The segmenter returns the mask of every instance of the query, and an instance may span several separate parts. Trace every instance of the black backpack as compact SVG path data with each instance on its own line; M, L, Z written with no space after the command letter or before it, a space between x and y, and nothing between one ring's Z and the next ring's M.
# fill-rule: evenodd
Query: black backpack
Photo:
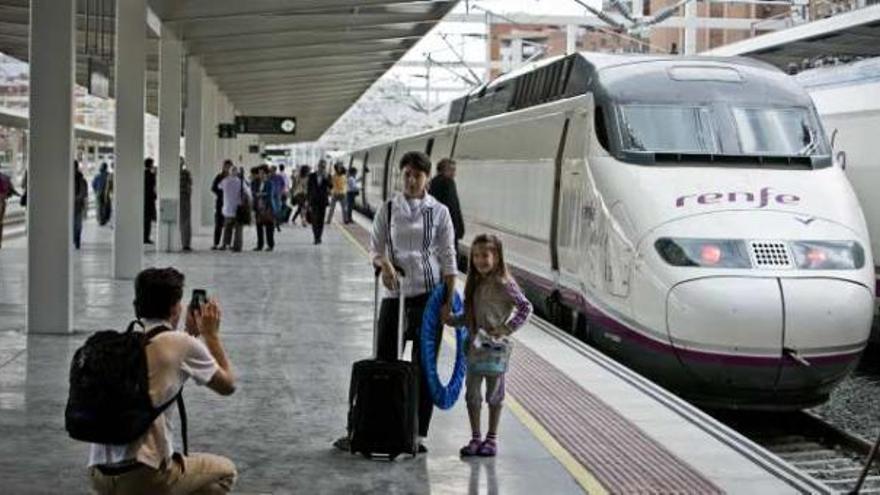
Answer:
M186 413L181 389L172 399L158 407L154 407L150 398L146 352L146 347L154 336L171 329L167 327L157 327L148 332L134 331L135 324L144 327L140 321L132 321L124 333L111 330L96 332L75 353L70 367L68 400L65 412L65 428L73 439L87 442L118 445L131 443L141 437L151 425L172 403L177 402L181 421L181 429L185 455L188 451Z

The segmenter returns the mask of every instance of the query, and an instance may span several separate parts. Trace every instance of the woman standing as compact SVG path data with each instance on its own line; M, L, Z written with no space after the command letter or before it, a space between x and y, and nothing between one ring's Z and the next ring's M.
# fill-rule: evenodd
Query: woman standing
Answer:
M325 223L329 225L335 212L336 205L340 204L343 211L343 217L345 213L347 192L347 174L342 162L337 162L334 166L334 173L331 179L332 188L331 189L331 201L327 218Z
M421 367L420 330L423 313L429 297L436 284L445 283L447 295L441 314L441 322L449 317L449 303L454 292L456 272L453 224L447 208L427 193L426 189L431 169L429 158L422 152L408 152L402 158L399 165L403 173L403 192L396 194L380 208L374 218L370 247L370 253L373 264L381 269L382 282L387 290L380 306L378 326L378 359L397 360L397 339L399 291L403 292L405 299L405 340L412 340L412 361ZM423 373L420 380L418 418L419 428L419 452L427 452L423 442L428 433L433 406L426 379ZM439 344L442 323L438 323L434 344ZM398 269L403 270L403 276L398 276Z
M310 166L304 165L299 168L298 174L292 178L292 205L297 208L290 221L295 225L298 216L302 214L302 226L306 228L306 216L305 211L307 207L306 203L308 178L310 173Z
M257 234L257 246L253 249L260 252L264 246L264 239L267 246L267 251L274 251L274 237L276 213L273 207L273 199L275 184L269 178L269 169L265 164L255 169L255 177L251 184Z

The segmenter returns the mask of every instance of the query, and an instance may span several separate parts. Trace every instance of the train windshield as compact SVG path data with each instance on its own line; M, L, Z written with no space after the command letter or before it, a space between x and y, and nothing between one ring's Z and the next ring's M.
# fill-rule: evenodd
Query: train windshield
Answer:
M819 129L813 120L811 113L805 108L741 108L733 107L731 111L742 154L760 154L784 156L811 156L824 151Z
M738 107L721 104L698 106L644 104L638 103L619 106L618 118L623 149L629 151L663 153L753 156L765 156L806 157L828 153L818 122L810 108L804 107Z
M705 107L694 107L647 105L623 105L621 109L621 126L624 148L633 151L675 152L682 153L720 153L719 146L714 136L709 109Z

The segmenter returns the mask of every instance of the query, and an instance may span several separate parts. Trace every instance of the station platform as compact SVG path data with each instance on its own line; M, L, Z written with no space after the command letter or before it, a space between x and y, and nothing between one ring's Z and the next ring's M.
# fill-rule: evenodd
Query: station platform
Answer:
M436 410L427 442L430 453L413 458L402 456L392 463L365 459L332 449L331 442L344 432L351 363L371 355L374 280L363 246L367 231L357 225L328 227L322 245L313 246L310 229L287 226L277 236L275 252L249 252L255 243L253 228L245 231L245 252L209 252L210 237L195 236L192 253L166 254L147 249L144 266L175 266L187 276L187 290L201 287L220 300L223 311L221 334L239 381L237 393L223 398L193 384L186 388L191 450L211 452L232 458L240 472L235 493L527 494L624 493L832 493L828 489L686 403L537 318L519 332L507 384L508 399L502 419L498 458L461 459L457 451L471 436L462 398L450 411ZM73 352L94 330L125 327L132 315L133 283L111 279L111 231L87 220L82 249L74 255L75 333L68 336L29 336L25 335L26 258L24 237L5 242L0 253L0 488L3 493L88 493L86 445L69 439L62 425L69 363ZM441 350L441 377L451 369L452 347Z

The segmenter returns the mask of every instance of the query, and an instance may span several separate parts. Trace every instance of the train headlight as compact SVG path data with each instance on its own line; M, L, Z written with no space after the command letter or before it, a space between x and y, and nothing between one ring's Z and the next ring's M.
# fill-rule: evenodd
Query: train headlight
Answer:
M660 256L668 263L674 266L687 267L742 268L752 268L745 242L741 240L721 239L660 238L655 243L655 247Z
M861 269L864 265L865 261L864 250L858 242L852 241L795 241L790 244L791 249L794 256L797 267L801 269L834 270Z

